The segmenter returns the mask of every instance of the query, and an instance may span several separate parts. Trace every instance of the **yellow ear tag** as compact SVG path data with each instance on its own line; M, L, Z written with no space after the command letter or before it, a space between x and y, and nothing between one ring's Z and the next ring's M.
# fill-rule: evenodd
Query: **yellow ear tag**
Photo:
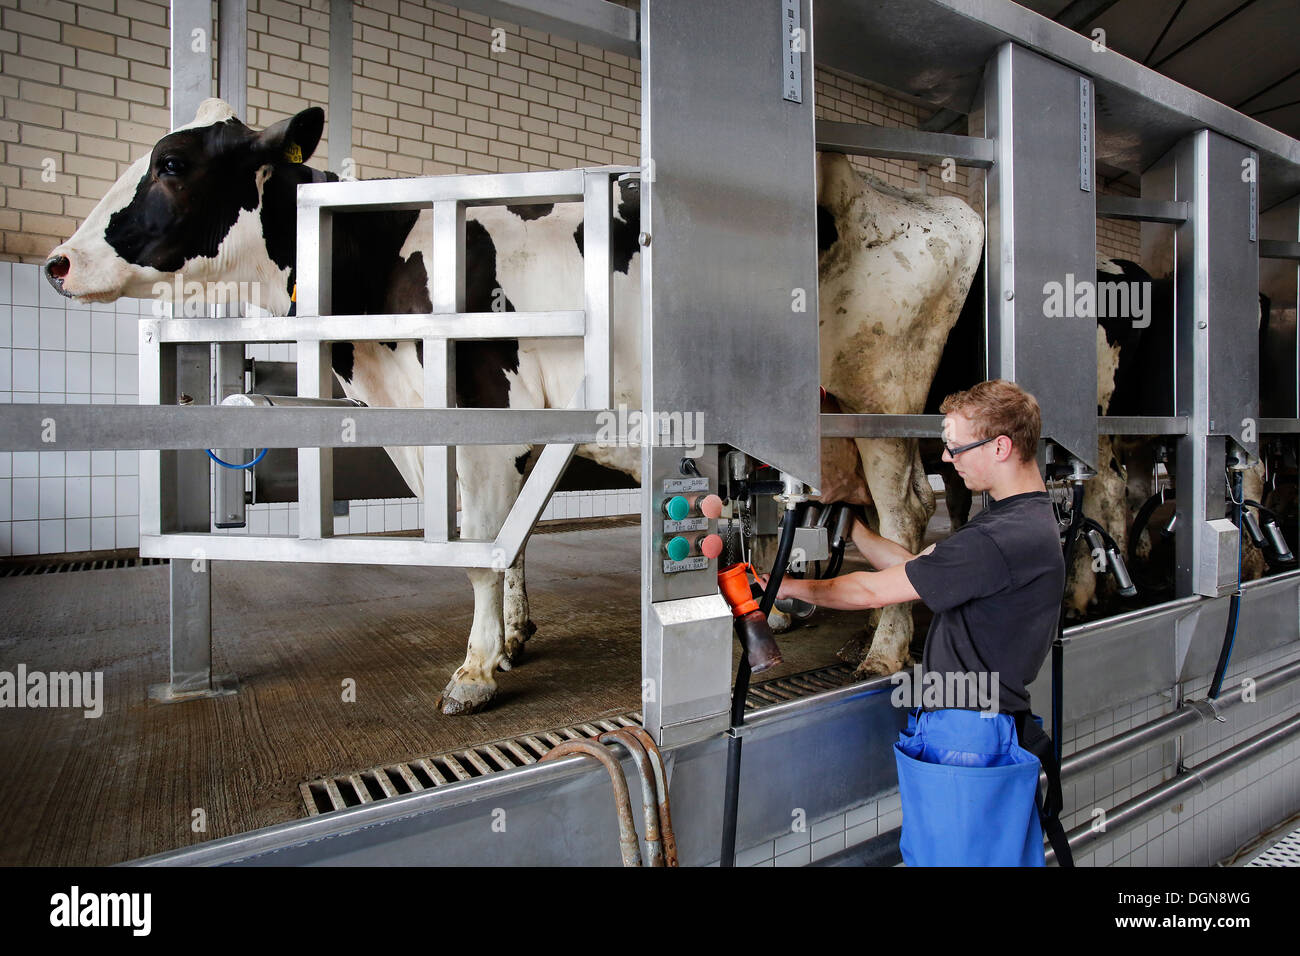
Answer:
M296 282L291 293L291 302L296 303Z
M284 153L284 158L291 163L298 164L302 162L302 152L300 147L295 142L286 147Z

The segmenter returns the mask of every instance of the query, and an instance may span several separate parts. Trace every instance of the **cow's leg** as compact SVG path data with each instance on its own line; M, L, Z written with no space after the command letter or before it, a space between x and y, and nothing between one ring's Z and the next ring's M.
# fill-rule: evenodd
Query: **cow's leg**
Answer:
M973 499L972 494L951 464L946 462L941 465L940 472L944 483L946 508L950 523L951 532L955 532L968 522Z
M905 439L857 439L869 490L879 516L879 535L900 544L914 554L919 553L926 526L934 511L934 496L922 466L916 441ZM906 666L913 632L910 602L883 608L868 653L854 672L857 679L894 673Z
M521 662L525 643L537 629L530 617L524 570L524 553L522 549L515 561L505 573L504 584L504 622L505 632L504 655L499 665L501 670L509 670Z
M1265 576L1268 569L1267 561L1262 551L1256 547L1248 535L1243 534L1242 547L1242 581L1256 580ZM1265 489L1263 478L1264 470L1262 464L1257 462L1254 466L1246 470L1243 475L1243 499L1249 499L1259 502L1263 502Z
M444 689L439 701L443 713L452 716L474 713L487 705L496 693L495 670L505 656L503 603L505 574L503 570L473 568L466 571L474 591L475 609L466 658ZM472 540L490 540L494 538L518 495L523 477L515 462L527 448L520 446L462 446L457 448L457 474L462 504L461 537Z

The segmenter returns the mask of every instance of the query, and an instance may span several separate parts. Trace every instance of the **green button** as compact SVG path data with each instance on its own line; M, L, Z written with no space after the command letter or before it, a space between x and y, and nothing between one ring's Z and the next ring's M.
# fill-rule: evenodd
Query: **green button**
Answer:
M678 536L670 540L667 544L667 553L670 560L675 561L681 561L688 557L690 553L690 542L687 538Z
M676 521L682 520L688 516L690 509L690 502L683 496L679 495L674 497L667 502L666 509L667 514L670 519Z

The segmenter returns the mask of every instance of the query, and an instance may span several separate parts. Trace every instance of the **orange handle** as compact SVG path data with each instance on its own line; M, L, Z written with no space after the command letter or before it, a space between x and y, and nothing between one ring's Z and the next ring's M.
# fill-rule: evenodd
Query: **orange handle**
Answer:
M741 562L729 566L718 573L719 588L724 598L732 609L735 616L739 617L759 609L759 604L753 597L747 572L754 572L748 563Z

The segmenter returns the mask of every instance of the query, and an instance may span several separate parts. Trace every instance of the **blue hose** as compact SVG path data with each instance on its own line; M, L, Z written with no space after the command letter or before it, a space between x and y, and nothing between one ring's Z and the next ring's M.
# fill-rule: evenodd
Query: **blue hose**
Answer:
M234 464L224 461L216 455L209 449L206 450L208 457L217 464L223 467L234 470L243 470L250 469L261 461L269 449L264 448L251 462L240 464Z

